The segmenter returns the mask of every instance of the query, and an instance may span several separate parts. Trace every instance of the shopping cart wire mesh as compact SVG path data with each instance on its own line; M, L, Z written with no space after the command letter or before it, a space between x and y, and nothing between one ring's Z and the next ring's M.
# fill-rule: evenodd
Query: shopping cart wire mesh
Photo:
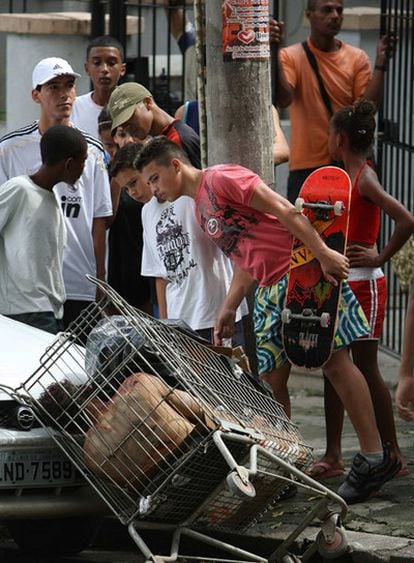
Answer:
M41 366L25 383L19 391L25 402L30 401L36 417L45 428L50 428L54 439L124 525L139 520L179 525L191 523L192 528L215 528L229 530L243 530L255 523L258 517L275 504L293 480L326 498L328 490L318 487L302 473L312 460L312 449L301 437L296 426L287 418L282 407L236 360L220 354L193 335L156 319L132 307L107 284L91 278L104 296L101 301L88 307L66 332L60 333L41 359Z

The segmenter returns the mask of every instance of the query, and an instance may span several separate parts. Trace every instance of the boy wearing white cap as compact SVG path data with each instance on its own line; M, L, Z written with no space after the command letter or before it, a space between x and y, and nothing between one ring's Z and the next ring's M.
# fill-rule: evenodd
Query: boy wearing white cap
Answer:
M63 211L67 232L67 244L64 255L63 274L67 299L65 303L63 320L65 327L76 318L82 309L95 299L95 286L86 279L86 274L96 275L103 280L105 273L105 235L107 218L112 215L112 209L109 182L104 163L104 152L101 143L91 136L85 135L88 146L88 154L83 173L78 181L73 185L61 182L55 186L54 193ZM40 119L13 132L7 134L0 139L0 184L15 176L34 173L41 165L40 139L47 129L56 124L71 125L70 118L73 103L76 96L75 79L79 76L65 59L51 57L42 60L35 66L32 76L32 100L40 105Z
M82 76L78 73L74 72L70 64L66 60L56 57L49 57L41 60L35 67L32 74L32 83L34 89L45 84L54 78L65 75L65 76L69 76L76 78Z

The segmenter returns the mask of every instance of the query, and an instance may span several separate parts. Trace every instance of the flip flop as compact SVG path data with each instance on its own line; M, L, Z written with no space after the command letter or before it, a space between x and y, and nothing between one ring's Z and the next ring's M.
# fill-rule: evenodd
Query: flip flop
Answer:
M309 476L316 480L321 480L338 476L345 474L345 469L343 468L334 467L330 464L322 460L318 460L314 462L306 469L305 473Z
M410 473L409 469L406 465L405 467L401 467L401 468L398 472L395 477L404 477L409 475Z

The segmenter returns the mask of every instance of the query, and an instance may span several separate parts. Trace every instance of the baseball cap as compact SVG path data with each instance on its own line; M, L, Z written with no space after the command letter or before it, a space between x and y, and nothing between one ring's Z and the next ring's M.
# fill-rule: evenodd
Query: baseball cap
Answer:
M32 75L32 79L33 89L44 84L58 76L65 75L69 75L75 78L81 76L80 74L76 73L68 62L62 58L55 57L51 57L40 60L34 68Z
M143 100L147 97L152 97L152 95L147 88L138 83L132 82L128 82L117 87L112 93L108 103L108 107L112 120L112 131L130 119L134 112L135 105Z

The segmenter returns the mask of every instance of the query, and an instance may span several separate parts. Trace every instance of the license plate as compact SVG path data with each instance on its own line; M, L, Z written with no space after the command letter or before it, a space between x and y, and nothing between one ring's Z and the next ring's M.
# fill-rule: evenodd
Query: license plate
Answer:
M67 485L73 483L78 477L75 467L64 455L57 450L52 449L39 452L32 452L4 451L0 452L0 488L6 488L14 485L19 487L36 486L54 486Z

